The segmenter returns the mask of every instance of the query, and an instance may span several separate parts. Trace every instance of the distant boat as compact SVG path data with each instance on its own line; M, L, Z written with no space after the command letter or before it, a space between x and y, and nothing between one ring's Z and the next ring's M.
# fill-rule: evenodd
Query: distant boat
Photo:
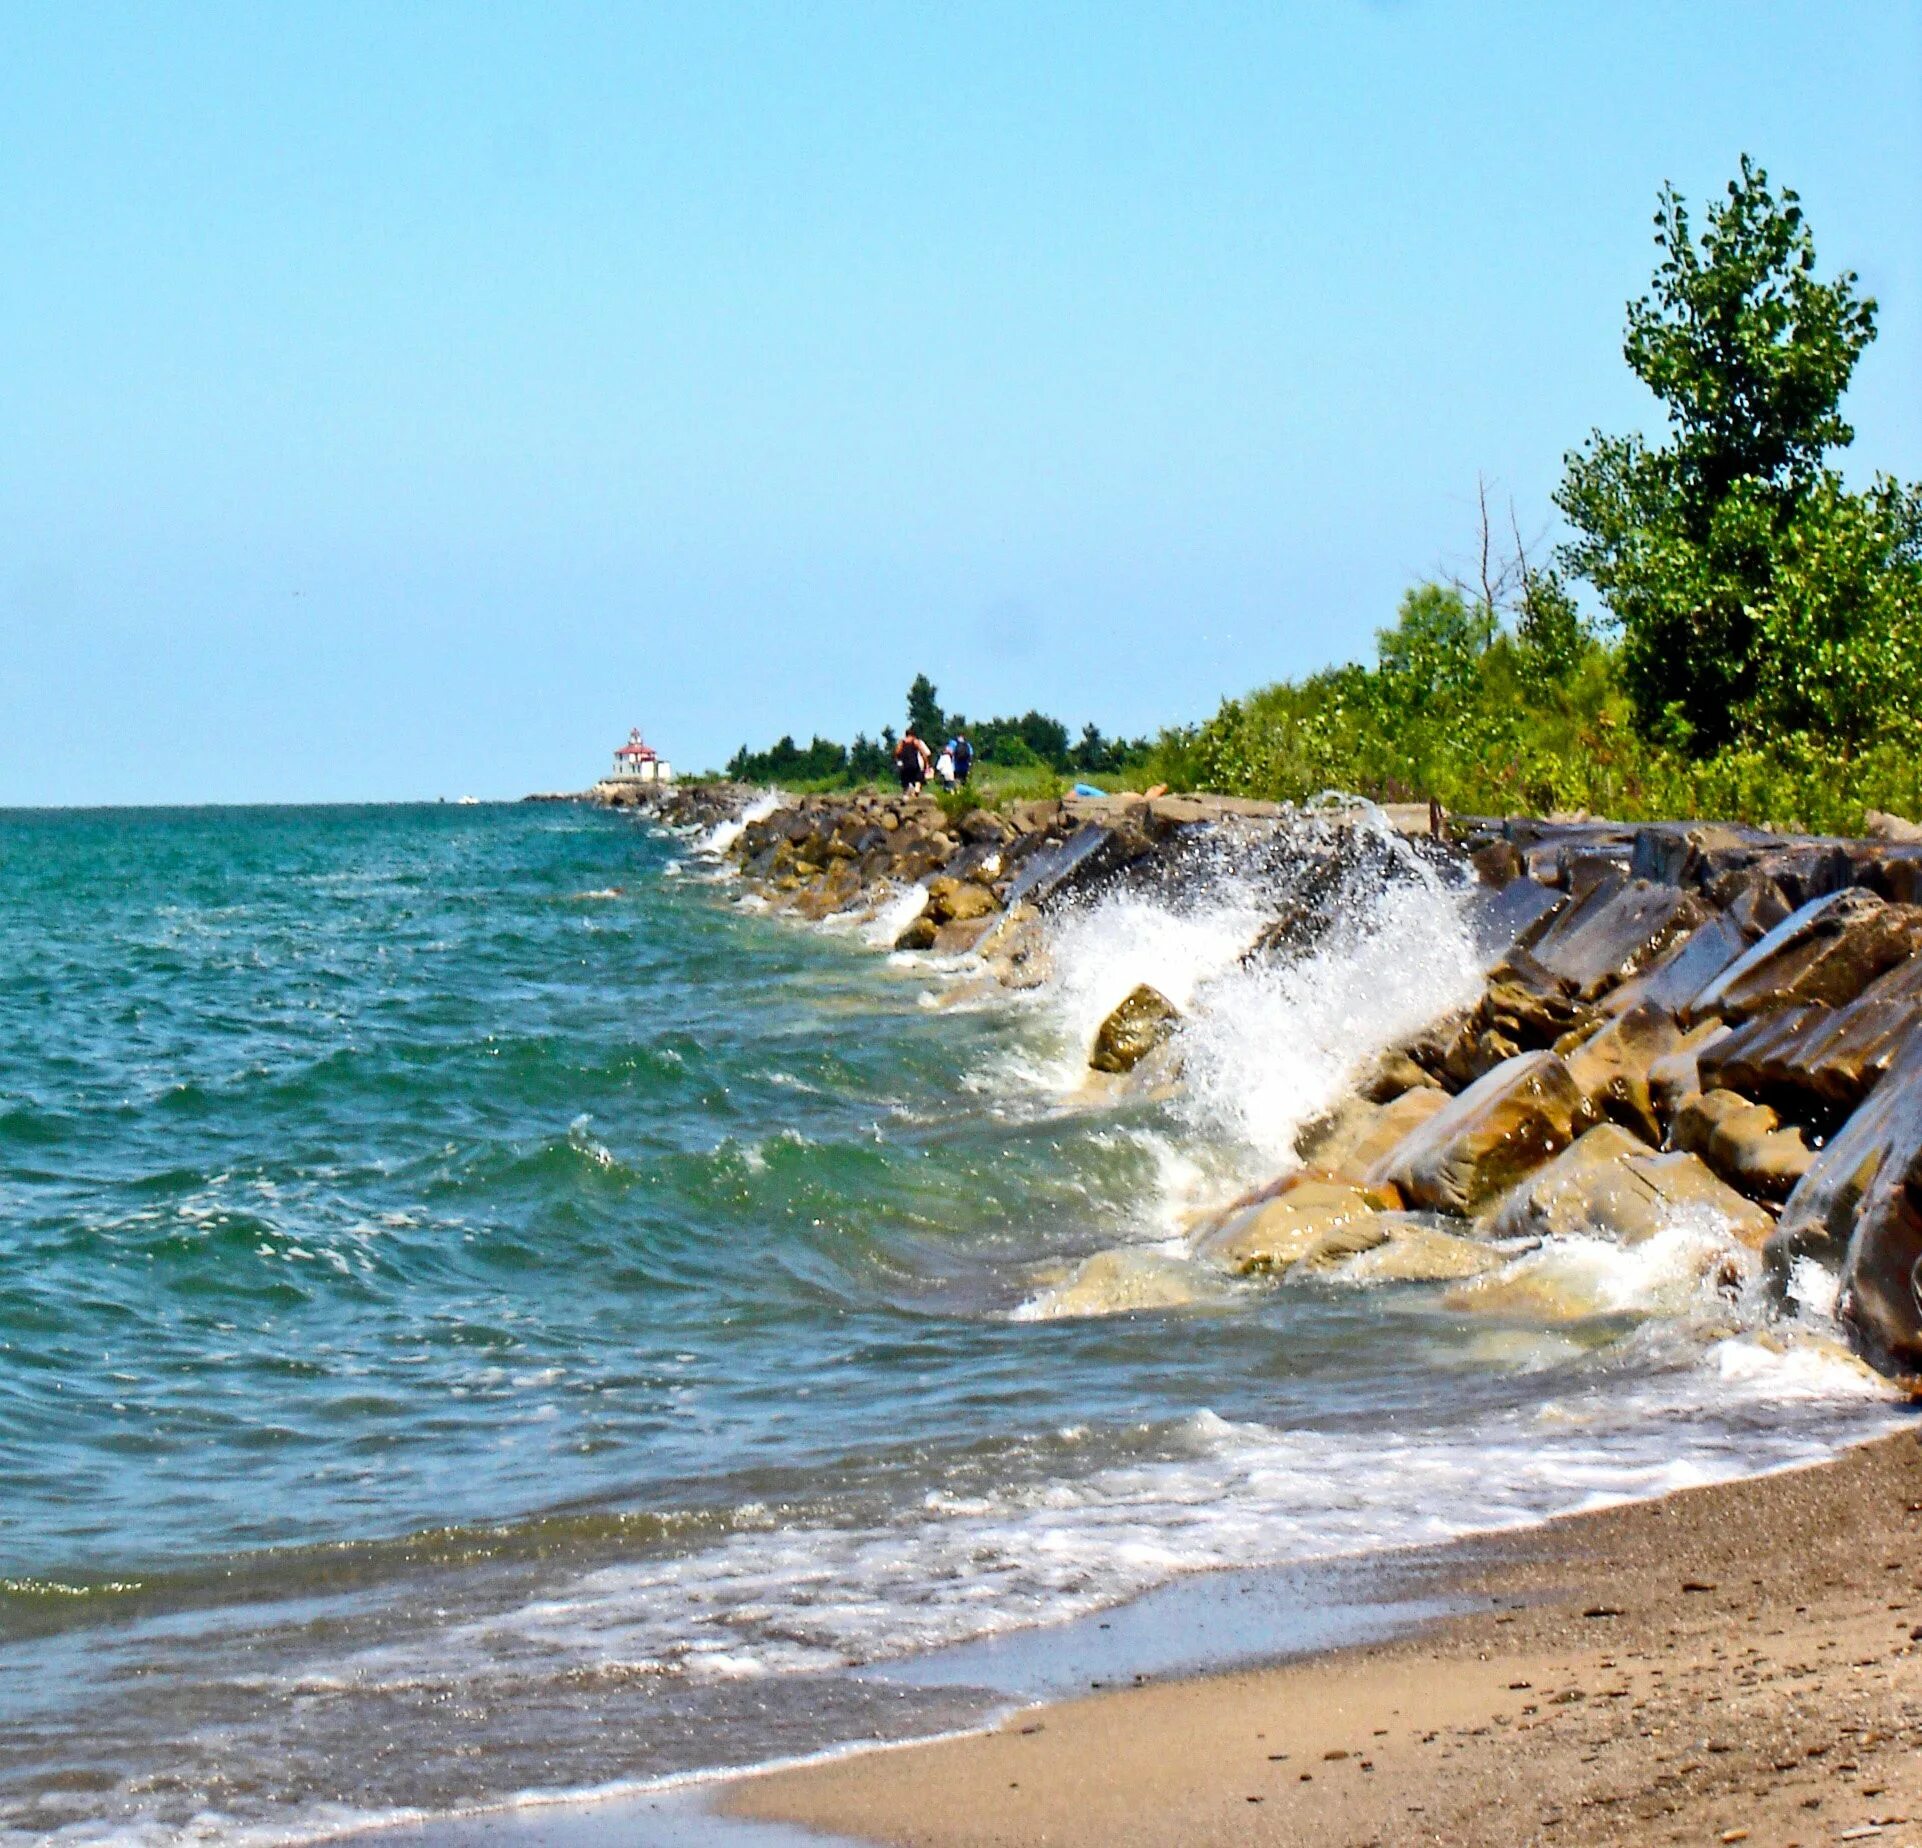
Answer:
M462 795L458 800L458 805L466 806L480 804L481 799L473 795Z

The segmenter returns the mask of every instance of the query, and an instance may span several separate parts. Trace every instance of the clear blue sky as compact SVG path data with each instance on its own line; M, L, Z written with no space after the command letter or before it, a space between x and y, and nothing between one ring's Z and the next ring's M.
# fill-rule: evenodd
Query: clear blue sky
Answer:
M1478 470L1539 529L1566 447L1651 415L1618 355L1623 301L1647 283L1655 188L1717 189L1746 148L1805 195L1825 267L1853 265L1882 302L1882 336L1857 374L1853 468L1922 476L1922 15L1918 4L1491 6L1440 4L739 5L11 3L0 22L0 803L376 798L582 786L637 721L685 767L717 763L739 742L898 723L906 681L923 668L969 712L1039 707L1131 732L1207 714L1221 695L1366 651L1409 580L1467 556Z

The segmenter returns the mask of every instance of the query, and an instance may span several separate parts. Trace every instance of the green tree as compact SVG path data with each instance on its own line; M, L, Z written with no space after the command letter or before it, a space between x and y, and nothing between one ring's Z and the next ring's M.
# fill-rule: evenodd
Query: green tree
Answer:
M1857 294L1854 272L1819 281L1812 238L1794 191L1771 192L1766 173L1747 158L1697 240L1682 197L1664 186L1654 220L1660 260L1649 295L1629 305L1624 357L1662 404L1669 427L1664 445L1597 433L1571 456L1555 500L1575 531L1561 562L1596 588L1620 632L1622 674L1643 730L1702 755L1803 723L1852 739L1916 697L1872 663L1891 654L1869 630L1876 619L1911 628L1922 616L1914 591L1915 495L1883 481L1866 500L1848 495L1823 458L1853 439L1838 407L1856 361L1874 335L1876 303ZM1827 584L1809 566L1817 558L1849 564L1843 579ZM1811 670L1832 690L1809 700L1796 691Z
M1411 588L1402 598L1395 626L1377 632L1379 666L1388 697L1409 710L1419 712L1460 698L1475 681L1479 659L1491 641L1496 621L1493 611L1471 602L1455 587L1427 583Z
M946 720L939 703L937 689L925 674L917 674L909 689L907 697L907 714L909 725L931 749L938 749L945 736Z

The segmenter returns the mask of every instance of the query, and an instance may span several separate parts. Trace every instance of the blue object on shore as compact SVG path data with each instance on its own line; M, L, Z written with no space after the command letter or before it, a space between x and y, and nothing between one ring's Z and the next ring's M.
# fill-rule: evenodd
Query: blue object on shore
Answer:
M1073 786L1072 794L1082 797L1103 797L1108 793L1088 783L1078 783Z

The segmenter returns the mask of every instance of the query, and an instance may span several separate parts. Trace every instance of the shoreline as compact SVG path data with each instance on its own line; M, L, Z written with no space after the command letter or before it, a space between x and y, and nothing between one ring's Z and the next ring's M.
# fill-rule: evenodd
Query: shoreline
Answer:
M1557 1842L1922 1840L1922 1431L1909 1429L1866 1442L1823 1462L1559 1518L1528 1530L1451 1542L1434 1563L1438 1589L1487 1608L1432 1620L1411 1634L1267 1666L1186 1676L1025 1708L990 1731L743 1776L723 1786L719 1815L827 1832L832 1839L943 1848L1041 1840L1071 1848L1107 1843Z

